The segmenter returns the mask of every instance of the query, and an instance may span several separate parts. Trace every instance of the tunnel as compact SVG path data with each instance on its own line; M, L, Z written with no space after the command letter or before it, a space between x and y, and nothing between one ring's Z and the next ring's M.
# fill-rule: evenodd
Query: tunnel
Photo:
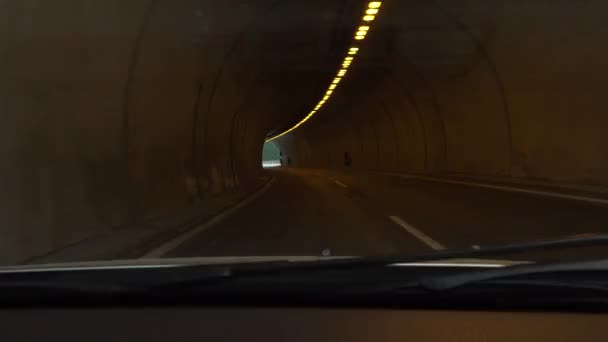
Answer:
M262 146L267 139L276 143L290 168L394 173L520 184L605 194L608 184L608 149L606 104L608 5L605 1L421 0L385 0L349 70L326 104L296 130L280 135L301 122L323 96L354 41L353 35L369 3L362 1L340 0L289 1L122 0L6 0L0 2L0 109L2 113L2 138L0 259L5 263L21 262L105 233L134 226L257 185L269 176L262 166Z

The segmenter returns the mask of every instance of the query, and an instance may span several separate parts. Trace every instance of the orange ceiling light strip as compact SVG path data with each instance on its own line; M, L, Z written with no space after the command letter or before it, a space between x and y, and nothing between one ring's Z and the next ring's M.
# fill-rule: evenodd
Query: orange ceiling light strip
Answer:
M310 119L330 100L342 79L346 74L347 70L355 60L354 56L359 52L360 48L359 44L367 35L371 28L371 24L379 13L382 3L381 1L370 1L367 5L361 18L362 22L355 31L354 40L346 53L346 56L338 68L336 75L332 81L328 86L322 98L312 110L300 121L292 127L270 138L266 139L267 142L277 139L293 131Z

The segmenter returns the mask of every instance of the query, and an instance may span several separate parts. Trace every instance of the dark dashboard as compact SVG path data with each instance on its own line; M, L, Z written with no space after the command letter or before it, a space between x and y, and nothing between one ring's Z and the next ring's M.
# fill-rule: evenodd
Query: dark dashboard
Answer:
M149 307L145 308L61 309L32 309L0 311L0 327L4 341L130 341L291 341L493 341L608 341L608 316L592 314L573 314L516 312L377 310L239 308L167 308Z
M24 266L0 269L0 335L3 341L211 341L515 341L608 341L608 259L595 259L553 263L494 261L467 258L514 250L608 242L608 236L596 236L478 250L392 258L342 258L299 260L285 258L247 261L153 260L122 265L118 262L69 265Z

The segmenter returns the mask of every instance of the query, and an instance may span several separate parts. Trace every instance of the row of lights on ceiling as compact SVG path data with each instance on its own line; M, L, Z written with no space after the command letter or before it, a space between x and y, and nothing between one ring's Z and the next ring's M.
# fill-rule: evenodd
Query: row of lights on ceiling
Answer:
M371 23L379 12L382 2L378 1L373 1L368 3L365 13L362 18L363 24L359 26L354 37L355 41L349 49L336 75L336 76L328 87L323 97L309 114L294 126L287 130L266 140L267 142L274 140L287 134L296 129L307 121L320 110L323 106L330 98L339 84L354 60L356 54L358 53L359 49L357 42L362 41L369 32Z

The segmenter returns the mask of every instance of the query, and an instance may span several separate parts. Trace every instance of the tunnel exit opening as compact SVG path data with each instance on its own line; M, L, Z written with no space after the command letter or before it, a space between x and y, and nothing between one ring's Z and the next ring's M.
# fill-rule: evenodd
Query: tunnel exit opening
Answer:
M262 165L264 168L277 167L282 166L282 157L281 152L278 146L275 142L271 141L269 142L265 142L263 146L262 157Z

